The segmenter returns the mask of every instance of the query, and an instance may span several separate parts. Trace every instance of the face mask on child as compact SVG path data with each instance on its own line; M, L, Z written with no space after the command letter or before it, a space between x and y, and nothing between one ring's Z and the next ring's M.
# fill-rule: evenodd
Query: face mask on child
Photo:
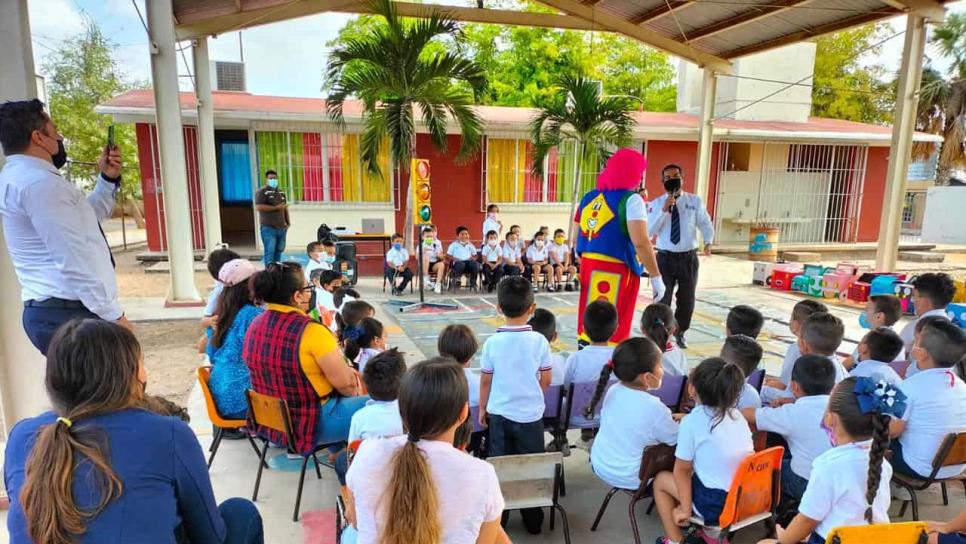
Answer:
M425 237L424 235L423 242L424 246L428 247L432 247L434 245L434 241L435 241L434 237L430 235L426 235Z
M864 312L858 315L858 319L859 325L864 329L872 329L872 325L869 321L866 314Z
M320 253L316 252L313 252L309 254L311 260L318 262L321 260Z
M498 243L498 241L496 240L490 240L489 239L488 244L491 248L493 248L497 247Z
M563 245L566 241L566 240L565 236L556 236L554 240L557 245Z
M544 247L545 243L543 240L536 240L534 243L534 244L537 249L541 249Z
M489 212L488 215L489 218L493 220L497 220L498 216L498 212Z
M830 443L834 448L838 445L833 429L826 424L824 416L820 423L820 427L827 435Z
M402 244L400 243L394 243L392 247L393 247L393 249L398 251L402 249Z
M336 256L334 255L329 254L325 254L323 258L323 261L330 264L334 263L336 259Z

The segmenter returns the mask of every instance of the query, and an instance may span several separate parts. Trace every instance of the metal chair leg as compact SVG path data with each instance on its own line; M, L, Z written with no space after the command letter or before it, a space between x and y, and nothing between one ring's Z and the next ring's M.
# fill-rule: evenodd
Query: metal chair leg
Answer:
M597 514L591 527L591 531L596 531L600 521L610 501L613 496L619 489L613 486L606 495L599 509Z
M628 507L629 519L633 535L634 536L635 544L640 544L641 542L639 529L636 516L636 503L640 501L640 498L636 499L632 498L630 502Z
M313 452L312 455L315 467L315 470L317 474L317 479L322 479L322 476L320 468L320 464L315 452Z
M898 514L898 517L904 517L906 511L910 501L903 500L901 505L900 510Z
M303 490L304 478L309 458L304 456L301 468L295 504L295 508L293 514L293 522L298 522L299 514L302 492Z
M253 502L256 502L263 470L265 468L267 468L267 464L265 463L265 459L269 445L269 441L265 439L263 448L260 455L260 462L256 478L252 499Z
M261 460L260 452L253 438L246 430L242 430L242 432L245 432L248 441L256 454L260 459L261 464L264 468L268 468L267 463Z
M651 515L656 505L656 501L652 499L652 500L646 512L647 515Z
M210 452L214 450L215 448L215 444L216 444L215 440L218 436L222 430L220 427L214 427L213 425L214 431L213 436L213 440L209 447L208 451Z
M208 461L207 465L210 470L210 468L219 446L224 432L222 428L218 428L215 432L213 440L209 450L211 452Z
M557 503L551 510L552 512L554 508L560 511L560 515L563 527L564 536L565 540L565 544L571 544L570 534L568 520L566 512L562 506Z
M941 482L941 490L943 501L943 505L949 505L947 487L945 482Z
M918 500L915 491L910 490L911 501L912 505L912 509L913 521L920 521L919 515Z
M560 496L566 496L566 488L565 471L562 463L560 466Z

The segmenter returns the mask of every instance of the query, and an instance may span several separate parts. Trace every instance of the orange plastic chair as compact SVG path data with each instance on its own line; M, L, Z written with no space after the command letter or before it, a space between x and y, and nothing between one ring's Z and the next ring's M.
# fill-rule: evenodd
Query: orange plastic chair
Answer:
M215 432L212 443L208 450L211 452L208 462L208 467L210 468L224 434L224 430L242 430L254 450L256 455L260 457L260 452L252 437L245 429L247 421L243 419L228 419L222 416L218 410L210 390L209 385L211 366L206 365L197 368L197 376L205 401L208 416L215 428Z
M877 544L926 544L928 537L928 525L924 522L908 522L904 523L895 523L840 527L834 528L828 535L826 541L830 544L867 544L873 542Z
M734 477L730 488L717 526L708 526L701 517L696 515L691 518L692 523L703 527L707 535L721 542L722 538L740 529L765 520L770 520L773 525L775 521L775 512L779 501L780 487L781 463L784 452L784 447L773 447L750 455L743 460Z

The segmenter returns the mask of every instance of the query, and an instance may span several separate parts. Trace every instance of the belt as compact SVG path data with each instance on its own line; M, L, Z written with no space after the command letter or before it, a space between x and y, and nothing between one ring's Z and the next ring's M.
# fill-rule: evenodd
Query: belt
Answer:
M52 297L44 300L28 300L23 303L24 307L45 308L72 309L86 309L86 308L81 301L63 299L55 297Z
M656 251L659 254L683 255L694 254L698 253L696 248L691 250L678 252L667 250L660 250L660 249Z

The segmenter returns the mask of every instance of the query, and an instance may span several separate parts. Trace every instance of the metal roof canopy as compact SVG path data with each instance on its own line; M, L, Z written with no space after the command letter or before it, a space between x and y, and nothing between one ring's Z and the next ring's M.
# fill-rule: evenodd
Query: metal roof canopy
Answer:
M397 10L404 16L418 17L433 8L443 9L458 20L483 23L615 32L721 73L731 73L731 59L832 33L836 31L909 13L917 13L936 23L944 18L944 5L952 0L537 0L542 4L562 13L551 14L396 1ZM173 0L177 39L187 40L325 12L369 13L365 0Z

